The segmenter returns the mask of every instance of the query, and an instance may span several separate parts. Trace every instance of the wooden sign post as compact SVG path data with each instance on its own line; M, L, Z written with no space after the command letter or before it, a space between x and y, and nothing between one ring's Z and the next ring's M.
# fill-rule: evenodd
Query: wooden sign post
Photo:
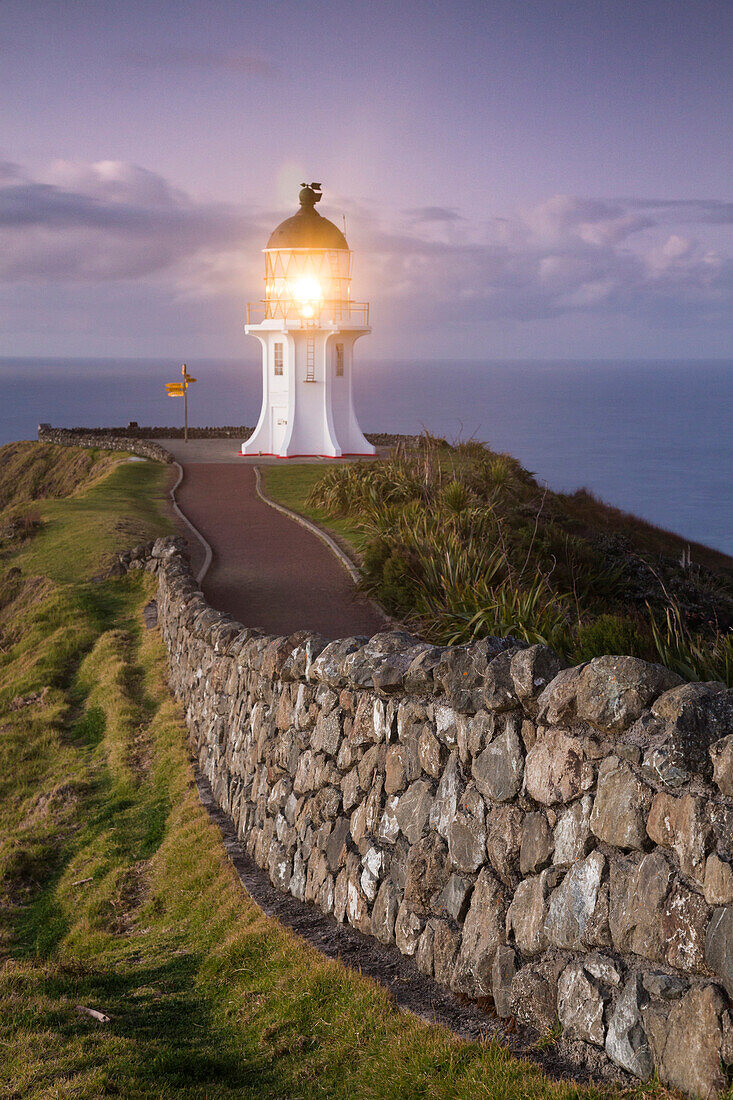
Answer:
M184 441L188 441L187 393L188 386L196 382L196 378L188 374L186 364L182 364L183 381L179 383L166 383L166 390L169 397L184 397Z

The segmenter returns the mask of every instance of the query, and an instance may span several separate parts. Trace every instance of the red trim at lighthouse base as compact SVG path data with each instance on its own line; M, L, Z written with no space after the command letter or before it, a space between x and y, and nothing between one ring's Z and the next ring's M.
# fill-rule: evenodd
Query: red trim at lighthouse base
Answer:
M345 453L340 456L336 456L308 453L283 456L268 452L261 452L257 454L244 454L240 451L238 457L254 458L267 457L273 457L286 461L291 459L308 458L319 458L334 461L338 461L342 458L355 457L362 457L375 458L380 457L374 453L351 452Z

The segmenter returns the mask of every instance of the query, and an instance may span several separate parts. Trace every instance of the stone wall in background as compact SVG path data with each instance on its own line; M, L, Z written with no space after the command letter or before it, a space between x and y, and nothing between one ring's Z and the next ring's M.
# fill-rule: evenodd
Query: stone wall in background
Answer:
M54 428L50 425L40 424L38 428L38 438L39 442L68 446L76 446L84 448L103 448L109 450L127 452L152 460L167 463L174 462L173 456L161 446L149 440L121 434L117 435L105 431L81 429L66 429Z
M569 669L547 648L491 638L466 647L438 648L397 632L332 641L311 633L272 638L208 607L177 541L168 538L122 556L115 570L144 569L157 573L159 620L170 658L171 686L184 707L192 748L223 809L233 818L246 850L278 887L414 957L420 969L463 995L492 999L498 1014L545 1032L561 1028L563 1046L593 1067L604 1057L645 1081L656 1069L662 1081L691 1095L710 1096L726 1087L723 1066L733 1060L733 693L717 683L687 684L665 668L628 657L603 657Z
M101 446L103 440L106 447L109 439L118 440L122 438L127 439L184 438L184 429L180 427L140 426L136 422L132 422L125 427L104 427L88 428L80 427L64 429L54 428L48 424L38 425L38 437L40 441L82 446ZM245 426L224 426L222 427L189 427L188 432L190 439L226 438L247 440L255 429ZM393 446L400 442L404 445L416 446L422 437L415 435L401 435L390 433L367 433L366 437L374 446ZM77 441L94 438L94 443Z

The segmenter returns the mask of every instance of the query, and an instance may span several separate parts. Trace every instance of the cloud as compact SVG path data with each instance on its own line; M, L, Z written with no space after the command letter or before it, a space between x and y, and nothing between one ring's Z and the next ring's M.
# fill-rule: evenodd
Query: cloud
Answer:
M372 299L382 333L392 333L395 341L419 336L429 342L496 323L525 323L586 316L589 323L646 324L651 335L660 327L717 325L723 332L733 313L733 260L723 248L724 230L717 231L710 246L710 230L695 232L691 222L724 224L725 204L661 202L554 195L532 206L473 223L454 208L437 206L401 211L331 198L348 212L348 235L356 251L354 297ZM166 325L208 326L216 316L238 326L244 300L259 297L263 243L283 213L199 200L154 171L118 160L90 162L56 161L38 178L8 161L0 169L0 283L4 284L4 331L28 331L28 324L44 326L43 309L65 309L63 323L86 333L118 310L126 325L135 316L142 332L161 333Z
M16 181L24 178L24 173L20 166L10 161L0 160L0 186L7 183Z
M229 206L195 201L152 171L117 161L101 161L90 165L56 161L48 173L48 183L12 177L0 187L0 281L52 281L123 280L163 274L199 261L204 255L252 248L258 232L256 220Z
M623 200L625 205L631 208L639 208L659 211L664 213L665 218L673 217L677 222L692 222L700 224L715 224L720 225L733 224L733 202L723 200L701 199L682 200L666 199L646 199L633 198Z
M705 322L712 316L724 322L733 302L733 263L730 257L667 225L671 213L643 211L622 202L557 195L509 217L492 219L466 243L464 228L451 239L435 240L418 223L399 236L375 222L370 231L362 212L363 231L370 245L369 254L359 259L361 269L366 266L368 280L399 317L412 319L416 327L434 324L437 316L443 325L458 327L493 320L533 321L582 313L613 318L644 317L649 325Z
M458 211L453 208L438 206L427 206L413 209L406 211L409 223L413 225L417 225L425 223L452 223L463 221L463 217Z

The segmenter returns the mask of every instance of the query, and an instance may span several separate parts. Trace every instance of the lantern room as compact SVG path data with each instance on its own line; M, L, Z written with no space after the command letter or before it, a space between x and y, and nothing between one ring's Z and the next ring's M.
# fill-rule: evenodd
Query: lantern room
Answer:
M353 350L356 340L369 332L369 303L354 303L351 298L352 255L343 232L314 209L322 197L320 183L302 184L299 211L276 227L265 248L265 294L259 303L247 305L246 332L258 338L262 347L263 402L258 424L251 438L241 445L242 455L317 455L335 457L345 454L374 455L374 448L366 441L355 418L352 393Z

